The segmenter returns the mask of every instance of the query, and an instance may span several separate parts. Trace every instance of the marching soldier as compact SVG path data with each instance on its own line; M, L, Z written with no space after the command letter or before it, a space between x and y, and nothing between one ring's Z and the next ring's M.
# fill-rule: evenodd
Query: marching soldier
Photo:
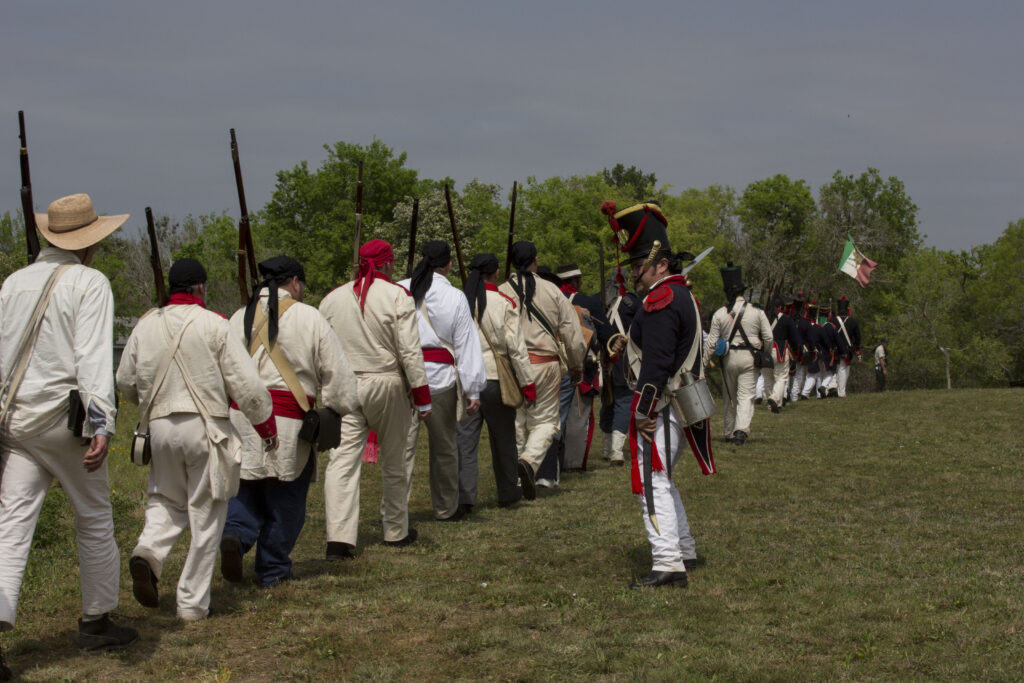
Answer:
M78 645L86 650L125 647L139 638L135 629L115 625L107 615L118 606L120 564L109 494L106 456L115 425L115 400L112 360L114 306L110 283L102 273L89 267L100 241L122 225L129 215L97 216L89 196L80 193L53 201L46 214L36 214L37 227L51 246L41 251L34 263L11 274L0 288L0 366L5 381L0 410L0 472L0 632L14 627L20 589L39 512L55 477L74 507L83 613L78 626ZM84 419L78 437L67 429L70 391L79 396ZM10 677L3 658L0 652L0 672Z
M843 295L836 303L836 315L831 319L830 323L836 331L839 359L837 366L837 396L845 398L851 363L862 361L861 336L859 325L856 319L849 315L849 300Z
M818 390L819 398L837 397L836 380L836 375L838 359L838 344L836 328L830 324L831 317L831 306L823 306L820 310L818 323L821 327L825 349L825 362L822 368L821 385Z
M681 498L670 476L685 440L690 443L705 475L716 472L709 439L709 421L705 418L691 425L678 408L677 393L683 372L703 377L702 332L698 308L681 273L684 255L672 253L668 242L667 223L657 203L649 201L617 212L614 202L606 202L601 206L623 249L628 252L634 287L644 299L629 328L628 339L617 335L611 349L617 355L628 348L628 358L636 380L629 431L633 464L632 483L644 512L644 524L652 551L652 572L629 587L688 586L688 571L697 565L696 549Z
M806 378L800 392L800 400L808 400L812 394L818 395L823 376L823 370L826 360L827 348L822 329L818 322L818 305L816 301L812 300L807 303L806 307L808 324L804 339L809 351L809 362L807 366Z
M616 335L626 336L635 314L641 305L640 297L634 291L627 291L620 273L615 283L617 294L609 308L607 317L613 329L613 336L605 346L606 359L611 368L607 374L609 386L603 388L605 400L602 407L600 427L603 433L604 451L604 459L616 466L624 463L623 448L627 440L630 417L632 413L631 404L634 393L629 387L628 378L628 361L624 353L612 354L610 344Z
M791 380L790 395L790 401L806 400L808 396L804 395L803 389L807 379L808 367L815 355L815 351L810 344L809 338L812 325L807 304L807 299L802 291L798 291L793 297L792 314L802 345L797 356L798 357Z
M317 309L302 303L306 287L304 269L296 259L281 255L259 263L259 271L264 279L247 306L231 317L232 331L245 343L272 398L280 445L272 454L264 451L259 434L250 427L237 409L231 412L232 423L242 437L242 466L239 493L228 502L228 514L221 542L221 571L226 580L237 583L243 579L243 555L256 545L255 569L260 586L266 588L292 578L290 554L304 525L308 490L316 469L316 446L299 437L305 414L313 407L319 388L323 405L342 416L359 408L355 378L333 329Z
M459 454L460 506L471 508L476 504L479 442L483 423L487 423L498 506L508 507L518 502L523 496L517 473L518 453L516 439L516 409L503 401L498 364L502 363L510 369L524 400L529 404L536 400L536 387L533 381L533 372L515 304L512 299L499 291L497 284L499 264L495 254L485 253L473 257L464 291L479 333L487 380L480 399L480 411L466 416L457 424L457 438Z
M430 417L424 420L429 432L430 489L434 516L437 521L458 521L473 507L460 505L459 455L456 440L456 425L460 411L460 386L466 402L464 413L472 416L479 410L481 393L486 385L486 375L480 342L465 295L451 284L445 276L451 269L452 261L448 244L443 241L430 241L423 245L421 258L409 279L398 283L410 290L417 309L418 330L431 397L432 409ZM419 420L412 420L405 453L408 476L411 482L419 425Z
M728 404L724 418L724 431L726 440L738 445L744 444L750 433L757 371L754 362L754 354L769 350L773 342L772 330L763 311L747 304L742 294L744 290L741 267L729 263L726 268L720 269L728 304L719 309L713 316L705 347L706 354L715 353L722 357L723 371Z
M525 499L535 499L535 474L559 430L559 389L562 378L561 364L565 363L572 383L577 384L581 379L586 348L583 342L578 316L558 287L536 275L538 265L536 247L528 241L518 241L512 246L512 265L516 270L498 289L516 303L537 389L537 398L533 405L520 408L517 417L517 441L519 448L518 470Z
M413 299L407 290L391 282L394 270L394 256L390 243L374 238L359 249L360 264L357 279L333 290L321 301L320 310L338 336L349 363L356 375L360 408L342 417L340 446L332 451L325 475L325 492L327 541L326 558L330 560L352 559L357 539L359 508L359 481L362 457L371 429L379 442L380 464L382 477L382 516L384 543L391 546L404 546L416 541L417 531L408 524L408 504L411 480L404 458L414 405L420 421L430 417L431 398L424 366Z
M763 368L761 372L768 396L767 404L773 413L780 412L786 392L786 385L790 372L790 365L796 358L803 343L795 322L786 312L789 304L784 298L777 297L774 319L771 323L775 364L774 368Z
M177 617L187 621L203 619L209 614L210 588L230 498L238 491L241 443L228 413L232 400L261 438L264 451L277 449L276 423L270 396L245 348L223 316L205 309L206 271L197 260L186 258L173 263L168 275L170 297L166 306L143 317L128 338L117 373L118 390L131 402L140 404L140 424L148 423L152 454L145 525L129 562L134 596L144 607L158 607L158 584L166 557L184 529L191 530L191 544L177 587Z

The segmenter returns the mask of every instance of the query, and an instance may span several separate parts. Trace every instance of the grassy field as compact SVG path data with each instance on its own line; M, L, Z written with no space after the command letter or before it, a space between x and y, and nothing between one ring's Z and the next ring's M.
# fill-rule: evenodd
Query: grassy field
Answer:
M364 466L358 558L350 563L323 562L324 518L321 482L312 487L307 524L294 555L299 580L270 591L213 580L213 618L186 626L174 618L174 586L188 543L183 536L167 564L159 611L143 609L132 599L126 561L142 525L145 470L129 465L126 450L134 416L124 411L123 426L111 457L117 535L123 558L120 620L141 630L142 643L120 654L84 655L73 647L80 600L70 508L59 489L52 491L44 508L22 593L17 630L2 637L10 661L24 680L488 680L592 679L597 680L1024 680L1024 447L1024 391L1018 390L859 394L843 400L801 402L777 416L758 409L749 443L740 448L715 441L719 475L704 478L688 454L674 472L705 566L692 573L689 589L627 590L629 579L648 573L650 560L638 503L629 491L628 469L611 468L597 457L586 475L564 475L561 488L509 510L496 508L489 464L481 466L481 505L467 521L446 525L431 520L424 450L418 460L410 513L422 540L404 550L382 546L378 516L380 477L376 466Z

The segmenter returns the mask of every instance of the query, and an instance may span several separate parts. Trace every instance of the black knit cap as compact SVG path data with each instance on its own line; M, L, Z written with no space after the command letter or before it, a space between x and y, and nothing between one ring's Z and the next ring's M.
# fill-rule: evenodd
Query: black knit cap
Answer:
M486 308L486 288L482 276L495 273L499 267L499 261L494 253L482 253L474 256L469 266L470 270L463 288L469 304L472 316L478 321Z
M168 274L169 290L170 294L178 293L187 291L190 287L207 282L207 273L200 262L192 258L182 258L175 262L171 267Z
M451 261L450 247L446 241L435 240L425 243L421 249L422 257L413 270L411 276L410 289L413 295L414 300L417 305L422 301L425 295L429 290L432 282L434 269L446 267Z
M293 258L285 255L279 255L266 260L258 264L258 269L264 280L255 289L245 311L243 321L243 329L247 343L251 343L252 328L262 289L266 288L268 292L267 328L269 341L275 343L278 332L278 286L286 284L296 277L302 282L306 282L304 269L300 262Z

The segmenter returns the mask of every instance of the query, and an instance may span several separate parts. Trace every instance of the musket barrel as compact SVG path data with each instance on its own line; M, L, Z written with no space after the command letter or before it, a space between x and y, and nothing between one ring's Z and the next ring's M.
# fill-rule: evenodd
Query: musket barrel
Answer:
M510 219L509 224L506 259L505 277L508 278L511 272L512 247L514 242L514 229L515 215L517 196L517 181L514 181L511 197Z
M449 187L446 183L444 189L446 202L452 231L456 249L456 253L459 266L461 280L464 285L466 281L466 273L463 260L460 241L456 225L451 197Z
M352 261L353 263L353 278L357 277L359 270L359 251L361 244L362 199L363 195L363 171L364 165L362 161L358 163L354 230L354 245Z
M145 210L148 234L151 246L151 252L150 261L154 276L155 288L158 304L161 307L167 304L168 298L162 268L154 220L151 207L147 206Z
M21 185L20 192L26 236L26 243L28 263L33 263L38 255L40 250L32 193L25 123L24 111L20 109L18 113L19 123L20 157Z
M416 242L418 223L418 209L419 201L418 197L414 197L413 201L411 221L408 260L407 277L411 277L415 262Z

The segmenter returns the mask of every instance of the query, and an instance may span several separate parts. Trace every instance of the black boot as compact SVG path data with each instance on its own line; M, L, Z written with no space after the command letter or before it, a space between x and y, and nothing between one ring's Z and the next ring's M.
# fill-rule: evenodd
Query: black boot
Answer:
M232 583L240 583L243 579L243 555L239 541L234 535L224 535L220 544L221 556L221 572L224 579Z
M523 491L523 497L527 500L534 500L536 497L536 492L534 476L535 476L533 469L526 461L519 459L517 465L517 469L520 479L521 486Z
M147 560L138 556L132 556L129 562L129 569L133 582L133 595L141 605L156 609L159 605L157 586L157 580Z
M650 587L673 586L685 589L688 585L688 579L686 571L677 572L659 571L652 571L647 577L631 583L629 587L634 590L645 587Z
M733 436L732 442L736 445L743 445L748 437L747 433L739 430L737 430Z
M325 559L331 561L337 561L350 560L355 558L354 551L355 547L351 544L342 542L328 542L326 548Z
M115 625L110 619L108 614L104 614L100 619L92 621L84 621L79 618L78 645L81 649L94 651L119 649L135 643L139 637L138 633L135 629Z

